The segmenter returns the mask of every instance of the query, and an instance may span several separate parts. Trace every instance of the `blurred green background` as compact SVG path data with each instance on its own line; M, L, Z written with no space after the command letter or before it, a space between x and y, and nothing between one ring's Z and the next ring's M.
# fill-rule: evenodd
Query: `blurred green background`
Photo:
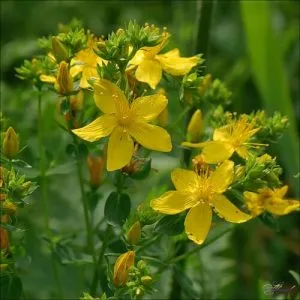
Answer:
M280 142L269 150L284 167L283 182L291 186L289 197L299 197L299 179L295 176L299 171L299 127L300 114L299 91L299 4L295 1L214 1L212 22L209 28L210 38L206 61L207 71L224 81L233 93L232 111L249 113L253 110L266 109L270 113L277 110L289 117L291 125ZM22 145L28 145L22 156L30 165L37 166L37 99L30 87L16 77L14 68L20 66L23 61L39 53L36 40L40 37L56 33L58 23L67 23L76 18L83 21L84 25L97 35L106 35L133 19L142 24L146 22L167 27L172 36L172 43L181 49L182 56L194 55L198 28L197 19L197 1L162 1L1 1L1 109L9 122L21 136ZM295 284L289 270L299 271L299 233L297 212L279 219L277 231L256 220L240 226L230 235L226 236L191 259L187 267L187 274L193 282L194 288L201 299L264 299L262 288L266 282L283 282L286 287ZM54 119L56 100L54 95L48 93L43 100L44 129L46 138L44 142L53 166L68 162L67 166L57 168L48 176L51 226L59 235L74 234L80 240L84 225L76 177L71 161L64 152L69 138L60 131ZM32 204L20 212L20 221L25 230L25 234L15 235L15 242L24 244L26 253L21 250L17 264L28 299L55 297L56 291L46 243L42 239L42 218L38 192L36 192ZM88 284L81 279L80 266L60 266L59 271L65 297L69 299L78 297ZM154 162L166 171L153 176L142 191L136 187L133 191L135 200L140 201L147 196L148 190L164 177L167 183L169 171L177 164L174 156L156 155ZM165 299L169 294L170 273L166 272L154 298ZM179 112L180 106L169 98L174 119ZM103 216L103 204L101 201L96 210L96 216ZM105 196L111 186L108 182L102 189Z

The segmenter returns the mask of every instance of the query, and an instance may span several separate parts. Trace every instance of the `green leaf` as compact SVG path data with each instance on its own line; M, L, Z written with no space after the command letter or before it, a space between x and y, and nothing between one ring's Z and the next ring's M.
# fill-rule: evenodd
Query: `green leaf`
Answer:
M1 223L0 226L1 227L11 232L13 231L18 232L22 232L26 230L19 228L18 228L14 226L9 224Z
M300 284L300 275L296 272L292 270L289 270L289 272L293 277L297 283L299 286Z
M104 212L104 214L106 218L108 223L114 226L119 226L123 224L129 215L131 207L131 201L130 197L126 194L120 194L116 192L112 192L109 196L106 201Z
M63 175L68 174L74 171L75 169L76 163L74 162L69 162L71 163L62 164L48 170L45 175L46 176Z
M0 291L1 299L12 299L16 300L21 299L22 291L23 290L22 283L19 277L13 275L13 276L6 275L0 277L0 287L1 285Z
M261 96L264 107L269 114L275 111L279 111L289 119L290 125L278 145L278 149L281 155L281 158L286 168L289 181L298 196L300 192L300 188L297 180L292 176L299 172L299 163L297 163L299 152L299 138L297 132L295 114L290 95L288 82L283 57L282 47L272 27L271 12L271 3L268 1L240 1L241 11L248 49L248 54L250 59L253 77L258 90Z
M170 236L177 235L183 232L184 228L184 222L185 216L183 215L177 216L179 215L168 215L166 216L165 216L157 222L154 228L155 233L156 232L162 232Z

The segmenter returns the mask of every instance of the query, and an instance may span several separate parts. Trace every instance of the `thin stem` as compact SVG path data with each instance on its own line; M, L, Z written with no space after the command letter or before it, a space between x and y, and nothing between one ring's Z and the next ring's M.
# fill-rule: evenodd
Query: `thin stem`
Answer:
M107 225L106 232L105 230L104 238L100 253L98 257L98 259L97 264L96 264L93 278L91 287L90 292L92 296L96 293L97 289L97 285L99 280L100 271L102 267L102 262L108 242L109 233L110 229L110 225Z
M87 243L88 249L92 255L94 265L98 264L97 263L97 259L94 247L93 238L93 227L90 221L89 214L88 201L84 188L84 180L82 170L82 164L81 160L77 157L76 161L78 180L79 178L79 183L81 194L81 199L83 207L84 212L84 216L87 233ZM79 146L77 140L75 136L73 136L73 137L75 145Z
M46 172L46 166L45 155L43 145L43 129L42 106L42 93L40 88L38 91L38 145L40 161L39 166L40 176L40 182L41 198L43 206L44 226L46 235L49 236L52 234L49 225L50 218L49 215L48 197L47 188L47 183L45 174ZM54 277L56 284L59 298L63 298L63 293L61 284L59 278L58 266L53 253L53 246L51 246L51 253L52 251L51 260Z

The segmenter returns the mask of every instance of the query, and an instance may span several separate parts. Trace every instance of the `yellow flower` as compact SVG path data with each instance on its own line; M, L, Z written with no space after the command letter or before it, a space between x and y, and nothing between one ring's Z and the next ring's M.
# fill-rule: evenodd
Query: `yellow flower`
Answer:
M162 70L174 76L182 76L186 74L195 66L200 63L200 58L196 56L191 57L187 58L185 57L181 57L178 49L177 48L163 54L158 54L164 47L168 41L169 35L165 35L159 44L153 47L143 47L139 50L138 50L133 58L129 63L129 64L133 66L137 66L135 74L137 80L139 81L148 83L152 89L155 89L157 85L160 81L162 76Z
M232 120L229 124L214 130L213 141L209 141L201 143L197 143L183 142L182 146L192 147L199 148L203 148L202 154L204 159L207 163L217 163L225 160L230 158L235 151L241 158L247 159L250 154L248 148L252 147L253 148L261 146L267 146L262 144L252 143L247 142L260 128L254 128L253 123L250 123L246 115L242 115L238 120Z
M90 86L88 80L92 78L95 79L99 79L97 71L97 65L102 66L103 61L100 57L95 54L94 49L97 41L98 40L91 36L88 43L88 48L82 50L78 52L76 56L72 59L70 73L74 77L81 72L80 88L89 88Z
M252 215L256 216L266 211L267 211L275 215L284 215L296 210L300 209L300 201L292 199L283 199L288 190L288 186L284 186L281 188L276 188L274 189L266 188L258 190L258 193L250 192L248 191L244 192L244 196L248 209L251 211Z
M104 79L102 79L94 83L94 99L97 106L104 114L85 127L73 130L74 134L87 141L93 142L110 135L107 151L107 169L111 171L119 169L128 164L134 152L134 142L132 138L144 147L153 150L165 152L171 151L172 147L170 136L163 128L147 123L156 118L159 113L167 106L167 100L164 95L158 94L149 96L139 97L129 104L123 92L114 84Z
M119 256L115 263L114 268L113 281L114 285L118 287L126 284L126 283L128 279L128 275L130 267L134 265L135 256L135 252L133 251L129 251Z
M191 170L175 169L171 175L172 181L177 191L168 191L160 197L151 201L150 206L157 211L166 214L176 214L188 209L189 211L185 220L185 231L191 240L198 244L203 243L209 231L212 220L212 209L226 220L235 223L241 223L249 220L251 216L242 212L226 198L223 194L227 189L233 180L233 169L234 165L232 161L227 160L220 165L215 171L211 172L207 168L203 168L199 174Z
M66 95L70 94L73 90L73 79L69 71L69 64L64 61L62 61L59 65L57 76L51 76L42 74L40 77L41 82L53 83L55 88L58 93L62 95Z

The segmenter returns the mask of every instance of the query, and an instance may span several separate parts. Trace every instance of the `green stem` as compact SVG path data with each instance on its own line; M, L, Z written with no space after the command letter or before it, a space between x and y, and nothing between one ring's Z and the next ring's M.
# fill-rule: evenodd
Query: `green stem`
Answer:
M90 291L91 295L94 296L97 290L97 286L99 279L100 271L102 267L102 261L108 244L108 240L110 228L110 225L107 225L106 232L105 230L104 238L100 253L98 257L98 260L96 265L95 268L94 274Z
M96 266L97 264L97 259L94 247L93 238L93 227L90 221L89 213L88 202L84 188L84 181L82 169L82 163L79 157L77 157L76 161L78 180L79 178L79 183L81 194L81 199L83 207L84 212L84 216L87 233L87 246L89 251L92 255L94 265ZM74 143L77 147L76 148L78 149L78 144L77 140L75 136L73 136Z
M40 88L38 91L38 143L40 162L39 168L40 174L40 180L41 198L43 206L44 224L45 232L47 236L51 236L51 231L49 225L50 218L49 215L48 197L47 188L47 183L45 173L46 172L45 155L43 147L43 129L42 106L42 93ZM56 284L59 298L63 298L63 293L62 288L59 277L58 266L54 256L53 255L53 247L51 244L51 253L52 251L51 260L54 277Z

